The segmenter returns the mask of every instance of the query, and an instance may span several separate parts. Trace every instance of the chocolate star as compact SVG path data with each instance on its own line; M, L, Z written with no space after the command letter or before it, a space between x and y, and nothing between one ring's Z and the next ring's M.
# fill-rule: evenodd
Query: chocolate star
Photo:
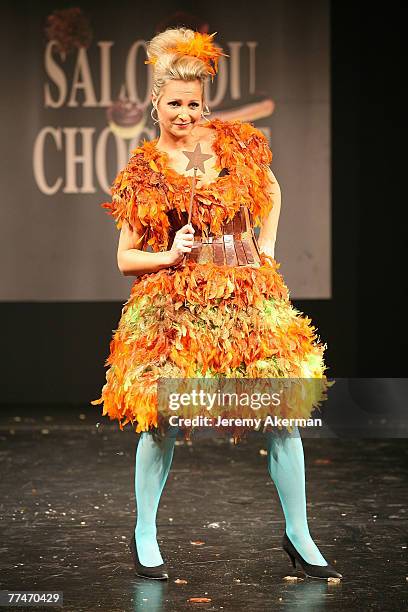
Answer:
M193 168L199 169L204 175L205 173L204 162L214 156L210 155L201 153L201 146L198 142L193 152L187 151L181 151L189 158L189 162L186 168L186 172L187 171Z

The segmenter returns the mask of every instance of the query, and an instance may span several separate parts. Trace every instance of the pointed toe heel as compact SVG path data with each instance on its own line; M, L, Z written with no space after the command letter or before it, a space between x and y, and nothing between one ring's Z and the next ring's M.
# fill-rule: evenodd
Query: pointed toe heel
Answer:
M282 542L282 547L288 555L290 557L293 567L296 568L296 560L301 567L305 575L311 578L318 578L322 579L335 578L343 578L342 574L336 571L333 566L329 564L325 566L313 565L306 562L296 549L285 532Z
M134 531L133 533L129 547L132 554L135 572L137 576L144 578L156 580L168 580L168 573L167 568L165 564L160 564L160 565L151 567L145 566L140 563L137 551L135 536Z

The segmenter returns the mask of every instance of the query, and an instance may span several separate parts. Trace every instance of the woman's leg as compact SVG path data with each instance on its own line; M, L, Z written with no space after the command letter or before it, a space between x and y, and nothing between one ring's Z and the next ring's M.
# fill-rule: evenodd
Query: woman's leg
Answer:
M156 442L150 433L146 432L141 434L136 453L135 478L135 491L137 511L137 521L135 529L135 536L138 554L140 563L148 567L153 567L163 563L156 537L157 530L156 525L156 518L159 502L170 468L173 457L177 428L172 428L162 440Z
M274 482L278 492L286 522L286 532L289 538L299 553L308 563L316 565L327 565L327 561L321 554L310 534L307 521L304 459L303 444L297 427L292 435L288 434L282 436L272 433L267 433L268 447L268 469L271 477Z

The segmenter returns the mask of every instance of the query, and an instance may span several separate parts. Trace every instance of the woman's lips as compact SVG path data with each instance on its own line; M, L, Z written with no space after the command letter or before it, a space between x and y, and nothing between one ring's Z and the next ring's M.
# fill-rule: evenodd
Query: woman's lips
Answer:
M184 127L191 124L191 122L189 122L187 123L181 124L177 123L173 124L179 127Z

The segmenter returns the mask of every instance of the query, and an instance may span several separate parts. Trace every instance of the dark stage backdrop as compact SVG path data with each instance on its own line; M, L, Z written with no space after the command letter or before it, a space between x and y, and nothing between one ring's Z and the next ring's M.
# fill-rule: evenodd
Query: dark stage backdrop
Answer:
M124 2L108 9L95 2L77 2L88 22L84 21L78 34L89 46L87 51L70 50L71 39L64 37L65 55L57 54L45 29L46 19L54 10L71 7L67 2L3 3L1 46L4 68L2 75L2 139L1 310L3 329L2 403L41 402L86 403L97 396L104 381L103 361L107 357L109 340L129 291L129 279L122 278L116 267L117 231L99 206L116 171L140 137L152 138L152 125L144 107L149 76L143 63L143 40L150 38L160 23L167 25L176 11L190 6L185 2L142 4ZM375 243L374 222L386 200L383 185L372 163L379 139L389 137L390 113L379 123L383 100L376 98L373 112L372 84L378 77L373 65L386 68L385 50L374 59L367 49L383 22L370 29L366 16L346 6L329 7L329 3L284 1L263 4L207 2L195 25L219 32L218 38L234 65L223 66L225 91L217 90L217 81L209 92L213 112L253 121L268 135L275 156L273 167L283 189L283 205L276 253L296 306L311 316L328 348L326 358L331 376L398 376L407 371L385 324L393 303L391 292L378 318L372 312L378 296L378 275L385 275L384 256L396 244L387 230L388 216L382 216L382 245ZM384 347L393 352L393 360L379 359L375 350ZM113 104L127 95L134 104L119 108ZM382 177L386 177L391 149L382 160ZM375 114L377 139L371 129ZM400 263L393 258L394 272Z

